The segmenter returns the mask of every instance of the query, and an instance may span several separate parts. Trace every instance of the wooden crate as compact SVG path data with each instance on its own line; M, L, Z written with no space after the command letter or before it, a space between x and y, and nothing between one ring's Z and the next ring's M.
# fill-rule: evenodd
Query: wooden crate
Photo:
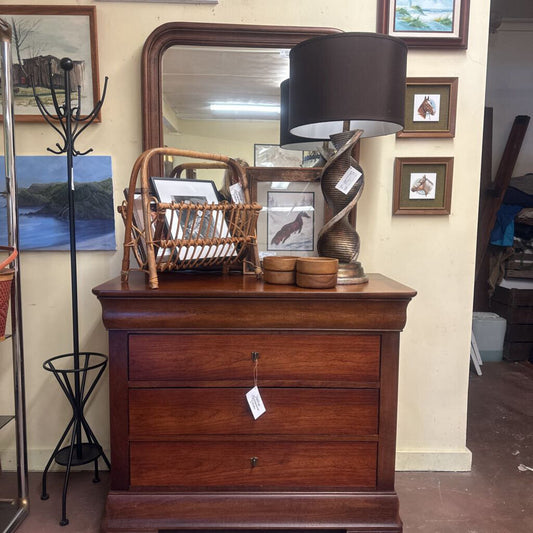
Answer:
M515 361L527 360L533 356L533 289L527 289L509 288L497 286L491 302L491 310L507 320L507 326L504 344L504 358L508 360Z

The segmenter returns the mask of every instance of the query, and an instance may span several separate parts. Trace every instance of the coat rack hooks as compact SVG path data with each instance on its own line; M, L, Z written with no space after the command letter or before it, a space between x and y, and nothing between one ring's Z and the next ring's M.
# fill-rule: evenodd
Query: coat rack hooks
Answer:
M62 498L62 516L59 524L63 526L69 523L66 514L66 498L71 467L85 464L94 461L94 482L99 482L98 467L98 460L101 456L109 469L110 463L84 416L84 407L95 388L107 365L107 356L99 353L91 352L80 352L79 343L77 273L76 257L75 186L73 171L73 157L92 153L92 148L82 152L75 148L75 142L79 136L97 117L104 102L108 80L106 76L102 96L92 111L86 116L81 116L81 87L77 86L77 105L72 105L70 73L75 63L69 58L61 58L60 64L64 77L65 100L63 104L59 103L57 92L53 82L51 63L49 63L49 81L53 105L54 113L47 110L32 84L34 97L38 108L45 120L61 137L61 143L56 143L56 149L46 149L55 155L66 154L67 160L69 223L72 307L73 352L53 357L44 362L43 368L53 374L72 407L73 415L50 458L43 473L41 499L45 500L49 498L46 488L47 473L53 461L66 467ZM62 447L70 432L70 445Z

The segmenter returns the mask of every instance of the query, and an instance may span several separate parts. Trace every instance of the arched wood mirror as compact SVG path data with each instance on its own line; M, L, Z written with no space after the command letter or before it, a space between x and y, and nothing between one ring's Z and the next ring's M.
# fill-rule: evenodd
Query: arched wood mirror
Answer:
M202 61L209 61L216 66L224 65L224 74L237 79L245 73L249 79L255 75L263 79L270 79L270 83L279 85L281 79L276 79L277 73L268 73L268 66L261 66L256 73L250 72L243 57L230 59L228 52L239 50L244 51L270 52L274 49L280 49L277 53L288 64L288 50L298 43L311 37L341 31L333 28L292 27L171 22L163 25L155 29L145 42L142 55L142 102L143 124L143 150L171 144L165 141L164 102L163 98L165 74L166 52L173 53L177 49L196 53L201 52L201 56L187 56L189 61L183 61L183 56L177 56L176 62L198 64ZM203 82L198 75L188 86L188 91L198 94ZM164 175L164 162L158 159L150 170L152 175ZM184 78L195 78L192 70L183 73ZM261 142L261 139L250 139L250 142ZM258 65L266 65L264 57ZM210 54L217 54L209 59ZM232 153L225 154L234 157ZM221 81L220 86L225 86ZM208 85L207 79L204 85Z

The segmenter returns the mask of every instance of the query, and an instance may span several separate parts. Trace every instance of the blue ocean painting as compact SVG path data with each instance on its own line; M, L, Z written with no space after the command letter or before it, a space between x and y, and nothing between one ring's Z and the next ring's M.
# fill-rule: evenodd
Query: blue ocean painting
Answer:
M436 32L449 33L453 32L454 5L456 0L396 0L395 5L394 31L399 32L403 31L414 32Z
M15 161L19 223L19 250L38 250L49 251L70 249L70 237L68 211L67 165L66 156L17 156ZM73 158L73 173L75 189L76 241L76 250L116 250L111 160L111 156L78 156ZM5 245L7 241L7 212L5 195L0 200L0 243ZM4 168L4 157L0 155L0 163ZM0 190L5 191L4 182Z

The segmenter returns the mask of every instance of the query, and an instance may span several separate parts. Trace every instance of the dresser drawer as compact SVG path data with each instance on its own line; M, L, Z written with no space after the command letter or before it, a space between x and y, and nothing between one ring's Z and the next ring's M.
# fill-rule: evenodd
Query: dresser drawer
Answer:
M380 336L373 336L280 334L260 335L201 335L193 334L173 335L169 334L153 335L134 334L129 336L129 380L179 380L184 381L251 380L253 368L252 351L259 354L258 365L260 380L303 381L320 381L332 383L353 382L379 382Z
M378 391L374 389L353 390L347 389L262 388L260 392L267 411L255 421L244 396L248 389L242 388L135 389L129 392L130 438L147 438L157 440L185 435L300 435L365 436L378 434Z
M376 487L376 468L377 446L376 442L327 442L315 441L299 442L283 441L279 442L251 441L229 442L196 441L192 442L130 442L130 482L132 487L152 487L182 489L188 488L203 489L225 488L231 490L251 489L262 490L288 489L337 490L371 489ZM253 457L257 463L252 466Z

